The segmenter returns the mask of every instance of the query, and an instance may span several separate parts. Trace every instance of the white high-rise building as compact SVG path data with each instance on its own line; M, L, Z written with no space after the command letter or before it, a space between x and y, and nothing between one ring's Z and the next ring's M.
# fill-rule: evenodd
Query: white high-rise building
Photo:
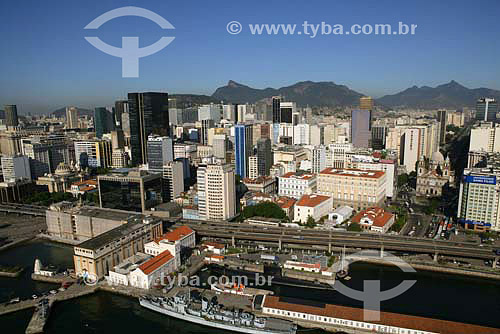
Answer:
M183 163L179 161L170 161L163 165L163 172L164 190L166 190L166 201L171 201L180 195L184 190L184 182L183 167Z
M490 122L482 123L478 126L471 129L470 142L469 151L481 151L491 153L500 152L500 125L494 125Z
M499 179L500 175L496 172L483 169L478 169L464 169L464 176L460 186L457 215L459 222L463 223L467 229L471 229L481 231L491 229L491 230L500 231L500 186Z
M326 168L326 150L325 146L321 145L321 146L314 147L312 151L312 173L316 173L316 174L320 172L324 169Z
M2 156L1 159L3 177L5 181L10 181L22 179L26 179L31 180L31 173L29 161L29 157L22 155L18 155L16 156Z
M66 128L69 129L75 129L79 128L78 117L78 112L76 108L74 107L66 107Z
M232 218L236 215L236 208L235 175L234 166L227 164L223 165L222 164L200 164L197 173L198 199L198 205L199 215L201 219L210 220L224 220Z
M227 158L226 157L226 152L227 142L226 135L224 134L215 134L213 137L213 143L212 141L213 151L213 155L218 158L223 159Z
M293 139L293 144L296 145L309 145L310 143L310 128L309 124L299 124L294 126Z
M248 176L250 179L254 179L258 177L259 176L258 169L258 157L255 155L249 157L249 167Z
M198 107L198 119L199 121L208 120L213 120L215 124L220 123L221 117L221 110L220 105L216 104L209 104L207 105L203 105Z

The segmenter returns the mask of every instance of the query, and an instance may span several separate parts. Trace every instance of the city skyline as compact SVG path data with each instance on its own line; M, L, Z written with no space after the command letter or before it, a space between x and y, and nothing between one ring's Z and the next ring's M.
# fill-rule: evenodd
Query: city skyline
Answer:
M231 79L259 88L285 86L302 80L329 81L345 85L359 92L376 97L397 92L412 86L434 86L455 79L468 87L486 87L499 89L498 72L498 44L480 42L494 39L499 23L491 13L500 5L495 1L486 1L478 8L464 1L450 3L404 4L394 1L386 1L368 5L362 2L354 4L319 2L314 6L299 3L247 4L240 3L200 4L185 9L174 2L145 1L140 4L129 1L108 1L90 6L75 4L68 6L56 1L49 4L32 3L30 7L22 7L15 3L4 4L0 24L11 51L0 56L2 74L0 104L18 104L21 114L53 111L58 107L70 105L95 107L108 104L125 96L130 91L166 91L176 93L210 94ZM82 28L96 17L109 10L126 5L140 6L162 15L176 27L166 35L175 36L175 40L161 52L141 60L141 77L136 79L125 79L121 77L120 59L106 55L92 47L82 38L89 33ZM255 23L279 24L283 23L300 24L305 21L316 23L324 22L344 24L396 24L401 21L418 25L417 34L410 36L318 36L314 38L303 36L256 36L247 31L237 35L227 34L226 23L236 19L244 25ZM123 17L106 24L94 33L112 45L118 45L122 36L140 36L141 46L150 44L162 36L163 31L143 18ZM21 24L27 17L35 29L27 28ZM272 13L279 9L279 21ZM238 57L224 50L236 50ZM482 53L474 52L481 43ZM256 51L260 49L269 50L264 54Z

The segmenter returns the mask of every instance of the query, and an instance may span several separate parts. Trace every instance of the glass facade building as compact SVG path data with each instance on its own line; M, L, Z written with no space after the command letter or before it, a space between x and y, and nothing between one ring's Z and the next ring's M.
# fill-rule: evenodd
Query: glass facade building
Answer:
M132 165L147 164L147 145L148 137L152 134L164 136L170 136L169 114L168 111L169 102L167 93L149 92L144 93L128 93L130 135L131 157Z

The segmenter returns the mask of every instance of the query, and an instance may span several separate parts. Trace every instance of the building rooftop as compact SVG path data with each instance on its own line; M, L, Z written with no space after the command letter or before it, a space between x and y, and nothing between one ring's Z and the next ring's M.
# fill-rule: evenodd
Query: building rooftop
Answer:
M113 271L118 272L117 273L126 275L127 274L134 270L142 264L152 258L152 256L141 252L139 252L126 259L119 264L113 268Z
M161 253L146 262L139 266L139 268L144 274L148 275L152 273L162 266L163 265L174 258L171 253L167 250L166 250Z
M370 323L418 330L445 334L460 333L491 334L496 333L500 333L499 329L449 321L401 314L386 312L380 312L380 321L370 321ZM293 298L289 298L267 295L264 298L263 307L310 314L363 322L369 322L364 320L364 310L360 308L356 308L337 305L317 303Z
M386 211L382 208L378 207L370 207L360 212L352 218L352 222L360 223L361 219L366 218L370 219L373 223L374 226L380 227L384 227L394 215L391 213Z
M170 242L174 242L183 238L184 237L194 233L194 232L190 227L186 226L180 226L172 231L165 234L156 241L158 242L162 240L166 240Z
M282 208L283 209L288 209L295 205L296 201L295 199L289 197L283 196L275 200L276 204Z
M317 206L326 201L330 199L331 198L327 196L314 194L310 195L305 194L300 198L296 204L296 206L316 207Z
M290 178L297 179L308 180L314 178L315 176L314 174L310 174L306 173L302 174L295 172L289 172L285 174L279 177L282 178Z
M377 179L381 177L386 173L382 171L373 171L357 169L338 169L329 167L321 171L320 174L344 176L356 177L365 178L372 178Z
M115 240L128 236L135 231L143 227L144 225L141 220L137 221L129 221L128 223L124 224L88 240L81 243L74 247L87 249L94 250L94 251L110 243Z
M244 184L262 184L266 182L273 181L274 178L273 178L269 176L260 176L254 179L248 178L244 178L243 181Z

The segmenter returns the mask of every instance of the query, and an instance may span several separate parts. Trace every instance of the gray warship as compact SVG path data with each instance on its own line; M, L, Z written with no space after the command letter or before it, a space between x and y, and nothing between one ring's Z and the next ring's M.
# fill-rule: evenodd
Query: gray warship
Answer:
M222 305L218 303L216 296L209 301L206 297L198 298L190 294L178 294L172 297L143 296L139 297L140 305L151 310L182 320L202 325L235 332L254 334L296 334L297 327L292 321L266 317L257 317L252 313L234 309L227 309Z

